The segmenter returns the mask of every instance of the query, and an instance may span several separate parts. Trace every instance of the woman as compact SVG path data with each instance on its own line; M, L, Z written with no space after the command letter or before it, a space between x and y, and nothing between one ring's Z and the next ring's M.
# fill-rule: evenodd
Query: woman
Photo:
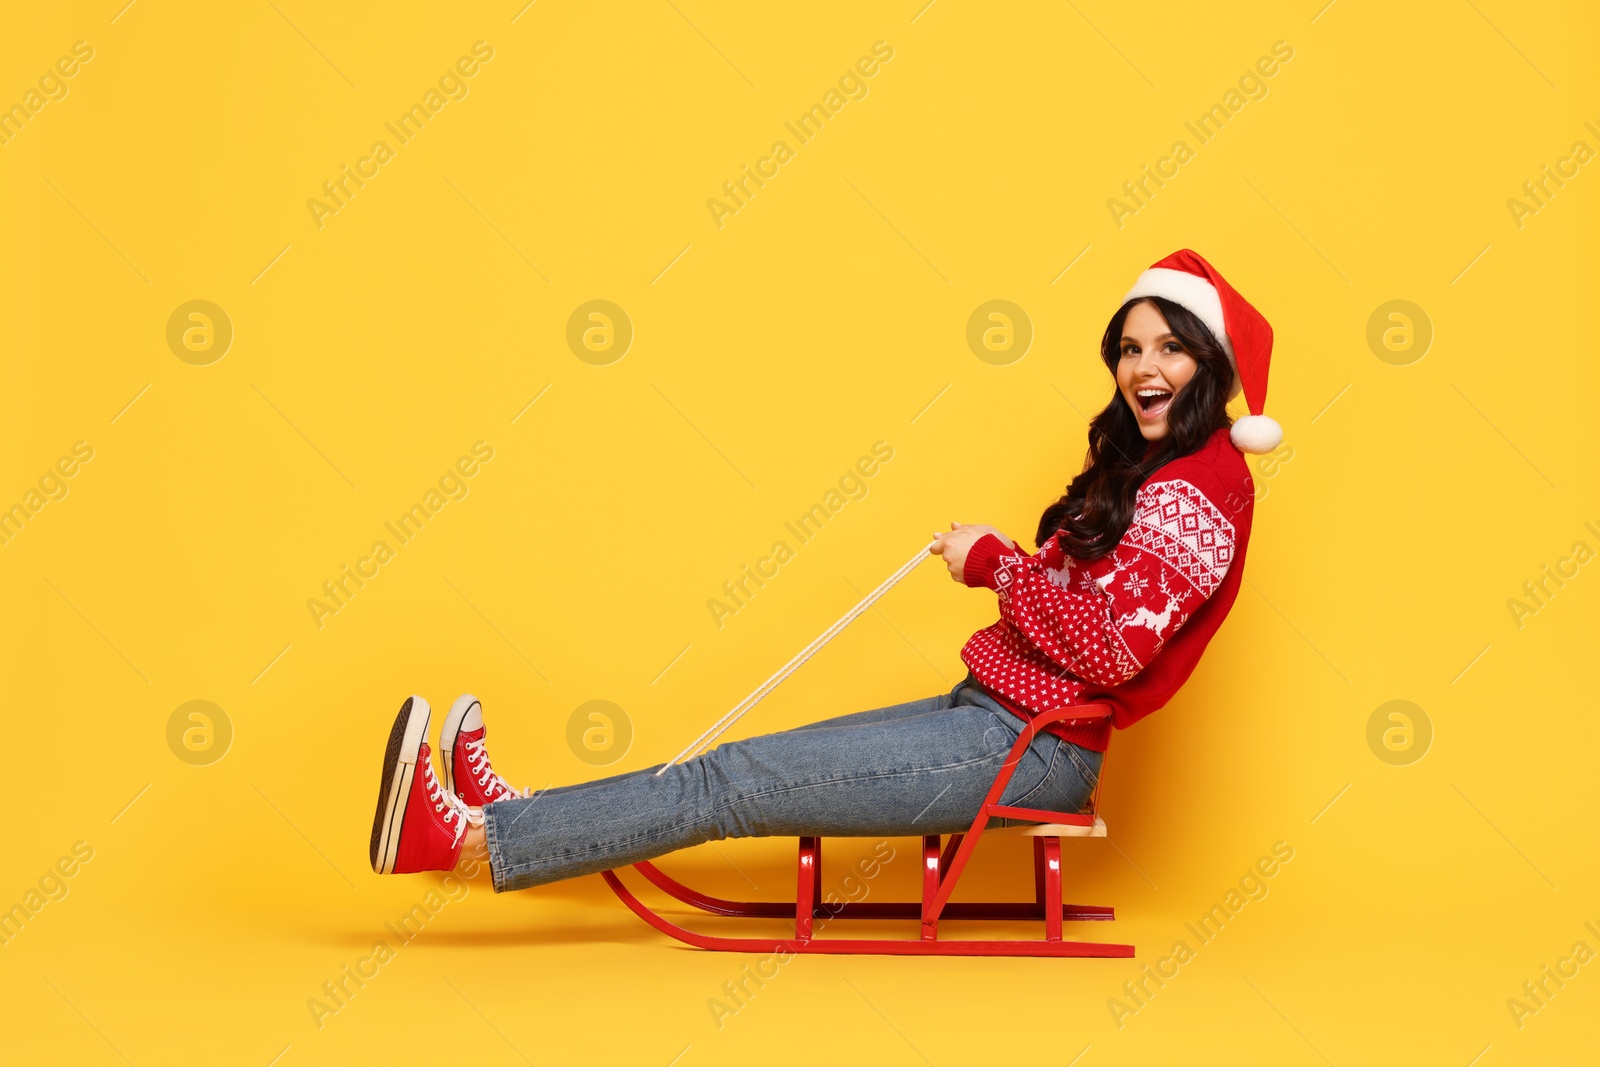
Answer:
M434 777L426 736L430 712L420 696L406 700L388 738L369 857L378 873L471 868L486 852L495 891L518 889L625 865L710 840L744 836L917 835L966 831L1030 714L1071 705L1107 701L1115 714L1090 725L1051 724L1024 751L1000 802L1052 811L1079 811L1093 793L1112 728L1124 728L1163 705L1188 676L1236 597L1250 531L1254 490L1241 450L1268 452L1282 435L1262 414L1272 333L1266 321L1197 254L1183 249L1144 272L1106 328L1100 354L1115 380L1116 396L1091 422L1086 467L1040 518L1032 556L992 526L954 524L931 545L956 581L996 591L1000 620L972 636L959 653L970 673L947 693L725 744L656 775L657 766L529 795L513 789L489 762L481 704L468 695L456 701L440 732L445 782ZM1224 405L1243 388L1253 414L1231 422Z

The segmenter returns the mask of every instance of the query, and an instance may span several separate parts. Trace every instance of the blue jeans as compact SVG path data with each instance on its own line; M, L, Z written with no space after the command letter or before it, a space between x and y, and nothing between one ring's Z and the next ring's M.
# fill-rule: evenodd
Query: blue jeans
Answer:
M1025 724L980 688L970 674L947 693L724 744L655 776L661 764L584 783L547 789L531 797L497 801L485 807L487 844L494 890L515 890L622 866L709 841L750 836L915 836L966 831ZM1103 755L1041 731L1024 751L1001 799L1004 804L1075 813L1087 803L1098 777ZM994 819L990 825L1014 825L1026 820Z

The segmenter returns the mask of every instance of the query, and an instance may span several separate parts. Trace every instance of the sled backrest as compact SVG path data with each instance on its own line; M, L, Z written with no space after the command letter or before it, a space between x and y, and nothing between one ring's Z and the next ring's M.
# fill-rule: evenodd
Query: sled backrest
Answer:
M1000 805L997 798L1009 773L1003 771L984 809L993 816L1028 819L1033 824L1007 827L986 827L985 832L1022 836L1106 837L1106 826L1097 809L1104 782L1107 756L1102 755L1100 771L1090 796L1080 811L1068 813ZM1110 716L1114 709L1107 702L1064 707L1041 713L1028 721L1018 738L1008 759L1008 766L1013 766L1025 748L1044 727L1060 722L1070 725L1091 724Z

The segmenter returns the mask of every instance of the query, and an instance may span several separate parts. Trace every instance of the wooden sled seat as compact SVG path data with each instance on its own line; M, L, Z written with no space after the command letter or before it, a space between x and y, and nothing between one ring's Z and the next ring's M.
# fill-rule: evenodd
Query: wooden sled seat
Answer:
M793 938L719 936L692 931L655 913L624 885L615 869L602 872L604 880L631 910L658 930L689 945L710 950L777 953L1118 957L1133 957L1133 945L1063 940L1063 922L1114 920L1113 908L1062 903L1060 844L1062 838L1107 837L1106 825L1097 810L1104 769L1084 812L1067 813L1009 806L998 803L1024 750L1043 726L1060 721L1087 723L1111 715L1110 705L1096 704L1063 708L1040 714L1025 724L967 831L948 835L922 835L922 896L920 902L861 901L832 904L823 901L821 837L800 836L795 901L738 901L709 896L683 885L646 860L632 865L647 881L680 902L707 913L740 918L792 919L796 929ZM953 902L952 893L976 846L984 834L1033 838L1034 899L1030 902ZM1043 938L993 940L941 939L939 920L1043 920ZM919 937L903 939L855 939L815 936L818 919L919 919ZM1028 819L1028 823L1004 827L987 825L992 818Z
M1092 837L1103 838L1107 836L1107 828L1103 819L1097 816L1091 825L1051 823L986 828L985 833L1001 836L1052 837Z

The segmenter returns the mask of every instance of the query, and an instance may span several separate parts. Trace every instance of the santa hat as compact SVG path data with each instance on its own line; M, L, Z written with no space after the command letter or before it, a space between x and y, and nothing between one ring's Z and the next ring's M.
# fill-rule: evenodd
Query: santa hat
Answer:
M1152 296L1161 297L1182 306L1202 321L1224 349L1235 372L1228 396L1231 401L1241 390L1245 392L1249 413L1233 422L1230 437L1235 447L1244 452L1258 454L1272 451L1282 442L1282 426L1263 413L1274 332L1266 319L1248 302L1199 254L1184 248L1155 263L1140 276L1123 301Z

